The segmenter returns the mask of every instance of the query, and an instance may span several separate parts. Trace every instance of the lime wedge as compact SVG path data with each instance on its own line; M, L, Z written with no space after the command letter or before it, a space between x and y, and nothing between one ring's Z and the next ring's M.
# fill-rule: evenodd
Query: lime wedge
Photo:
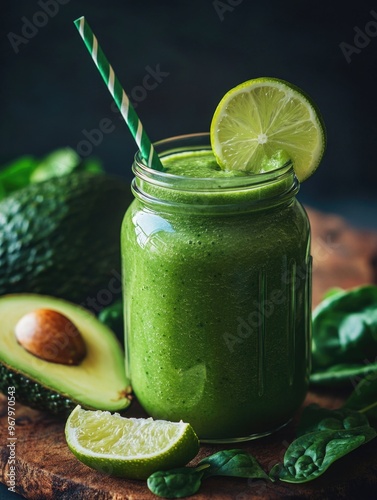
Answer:
M112 414L106 411L86 411L77 405L66 422L65 433L68 446L74 455L82 462L90 467L115 476L136 479L146 479L155 471L184 466L199 452L199 440L189 423L137 418L123 418L118 413Z
M241 170L256 173L263 171L262 164L266 164L266 160L281 151L291 159L297 178L302 181L308 178L316 169L322 157L326 142L325 127L319 111L310 98L301 90L288 82L274 78L258 78L243 83L232 89L223 97L216 109L212 120L210 132L212 149L219 165L225 170Z

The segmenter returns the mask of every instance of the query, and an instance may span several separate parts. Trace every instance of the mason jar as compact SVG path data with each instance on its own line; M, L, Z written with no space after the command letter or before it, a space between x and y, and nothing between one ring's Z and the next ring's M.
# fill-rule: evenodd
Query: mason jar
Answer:
M251 175L198 178L157 171L148 167L138 152L133 165L134 178L132 188L135 198L125 216L122 228L122 251L125 316L126 371L138 400L147 413L157 419L189 422L203 442L237 442L266 435L282 427L290 420L305 398L309 382L311 333L311 280L310 227L306 213L296 198L299 184L290 162L273 171ZM191 154L210 150L209 134L192 134L159 141L154 145L162 161L172 154L184 153L189 170Z

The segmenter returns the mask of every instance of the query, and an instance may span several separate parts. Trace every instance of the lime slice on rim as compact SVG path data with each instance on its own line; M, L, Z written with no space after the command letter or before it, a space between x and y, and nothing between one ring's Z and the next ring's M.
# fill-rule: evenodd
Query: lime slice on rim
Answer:
M189 423L137 418L125 418L116 413L112 414L106 411L86 411L77 405L68 418L65 429L65 435L68 446L74 455L82 462L88 466L114 476L138 479L146 479L155 471L168 469L186 465L199 452L199 440Z
M326 142L325 126L319 111L310 98L301 90L288 82L274 78L257 78L243 83L232 89L223 97L216 109L211 124L210 133L212 149L219 164L224 170L241 170L256 173L263 171L262 164L266 164L266 160L281 152L291 159L297 178L302 181L308 178L316 169L322 157Z

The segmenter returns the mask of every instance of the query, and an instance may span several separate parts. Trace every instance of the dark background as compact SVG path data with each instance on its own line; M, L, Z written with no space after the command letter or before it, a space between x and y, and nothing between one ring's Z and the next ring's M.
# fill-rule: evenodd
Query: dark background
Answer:
M260 76L273 76L285 79L304 89L315 101L321 110L327 127L328 146L320 168L301 188L300 200L323 209L334 210L363 225L377 225L376 177L377 95L377 1L329 2L226 0L157 1L153 0L108 0L104 2L89 0L2 0L0 20L0 67L1 131L0 164L26 153L42 156L55 148L69 146L83 154L82 141L86 139L83 131L97 129L104 118L110 118L114 130L92 147L92 153L102 159L106 170L131 178L130 166L136 147L126 125L112 109L112 100L73 23L75 18L85 15L128 94L139 99L137 110L152 141L169 136L198 131L208 131L213 112L220 99L232 87L246 80ZM165 75L153 90L143 91L140 87L149 67L154 69L158 66ZM43 17L41 4L50 5L55 13ZM29 24L28 38L21 38L28 22L38 26L35 34ZM360 35L354 40L358 29L365 33L368 25L369 39ZM341 43L349 44L342 51Z
M91 152L101 158L107 170L131 178L130 166L136 148L126 125L112 111L112 100L73 24L74 19L85 14L125 89L131 95L141 98L140 88L149 66L168 73L153 90L149 90L136 108L152 140L197 131L208 131L214 109L224 93L241 82L259 76L278 76L303 88L318 104L327 126L328 146L322 164L314 176L303 184L300 195L302 201L326 210L334 210L344 215L353 223L377 228L376 170L377 169L377 1L342 2L260 1L251 0L2 0L0 10L0 165L22 154L44 155L53 149L68 146L79 150L80 141L86 140L83 131L96 129L105 117L111 119L114 130L106 135ZM34 34L29 24L28 38L22 39L25 23L44 24L44 18L36 14L42 11L41 3L49 5L54 15L49 15L45 25L38 27ZM340 46L346 42L349 51L348 61ZM6 487L0 489L1 498L6 498ZM363 38L367 25L372 36ZM13 36L13 47L9 38Z

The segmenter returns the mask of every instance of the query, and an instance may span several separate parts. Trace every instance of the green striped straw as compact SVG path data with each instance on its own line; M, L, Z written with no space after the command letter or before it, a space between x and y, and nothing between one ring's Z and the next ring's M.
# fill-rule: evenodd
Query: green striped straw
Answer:
M117 105L132 134L143 157L149 167L159 171L163 170L161 162L151 142L148 137L140 120L133 106L121 85L106 57L98 43L97 39L86 20L84 15L73 22L78 30L102 77Z

